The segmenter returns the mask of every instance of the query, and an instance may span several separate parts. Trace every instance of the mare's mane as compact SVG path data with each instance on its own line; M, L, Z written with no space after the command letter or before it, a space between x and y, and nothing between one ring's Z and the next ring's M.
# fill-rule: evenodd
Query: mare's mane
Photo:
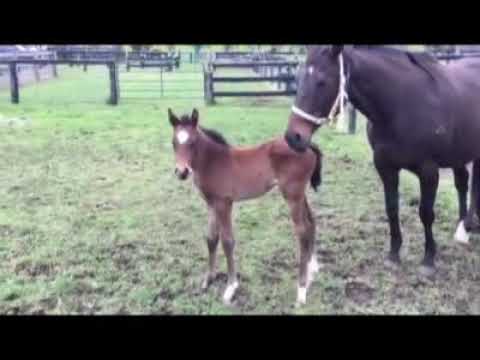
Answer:
M393 56L398 56L403 57L411 64L415 66L425 72L434 80L438 80L438 76L439 70L437 66L440 64L436 58L427 53L418 53L407 51L401 50L396 48L380 46L366 46L364 47L357 47L358 49L362 49L368 52L381 54Z

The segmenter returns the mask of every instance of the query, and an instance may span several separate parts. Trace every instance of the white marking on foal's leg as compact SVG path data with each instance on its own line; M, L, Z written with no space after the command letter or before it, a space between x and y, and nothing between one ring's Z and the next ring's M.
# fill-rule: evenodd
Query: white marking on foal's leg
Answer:
M454 236L455 241L460 242L458 243L468 244L470 235L466 230L464 225L464 221L462 220L459 224Z
M183 144L188 140L189 136L188 132L184 130L180 130L177 134L177 139L179 143L179 144Z
M319 272L320 267L315 254L312 254L312 256L307 266L307 288L308 288L313 280L314 275Z
M230 304L231 300L233 297L238 287L239 286L238 281L234 281L234 282L228 285L224 293L223 298L223 299L226 304Z
M297 292L297 296L296 307L306 304L307 287L300 287L299 285Z

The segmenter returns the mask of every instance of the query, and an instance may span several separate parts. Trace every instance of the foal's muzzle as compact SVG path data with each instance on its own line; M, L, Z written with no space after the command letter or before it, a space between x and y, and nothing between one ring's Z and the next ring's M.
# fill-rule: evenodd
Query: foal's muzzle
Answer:
M180 180L186 180L190 174L190 169L188 168L181 169L177 168L175 168L175 174L178 178Z
M305 140L300 134L295 132L287 131L284 136L285 140L290 148L295 151L301 153L306 151L309 146L309 141Z

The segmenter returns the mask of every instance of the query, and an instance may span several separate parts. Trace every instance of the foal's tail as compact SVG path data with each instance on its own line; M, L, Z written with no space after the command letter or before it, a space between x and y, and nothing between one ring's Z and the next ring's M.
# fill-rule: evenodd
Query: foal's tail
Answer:
M322 166L322 153L316 144L311 143L310 145L310 149L315 153L316 157L316 165L310 181L312 187L316 192L318 187L321 184L322 180L321 176Z

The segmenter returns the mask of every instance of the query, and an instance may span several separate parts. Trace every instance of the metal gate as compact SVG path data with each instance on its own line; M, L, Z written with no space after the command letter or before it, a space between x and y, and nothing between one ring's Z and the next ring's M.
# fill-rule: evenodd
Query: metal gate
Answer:
M201 64L187 64L183 63L177 68L168 68L160 66L142 67L132 67L127 72L126 65L121 65L119 71L120 99L123 101L174 99L203 99L204 95L203 82L203 74Z

